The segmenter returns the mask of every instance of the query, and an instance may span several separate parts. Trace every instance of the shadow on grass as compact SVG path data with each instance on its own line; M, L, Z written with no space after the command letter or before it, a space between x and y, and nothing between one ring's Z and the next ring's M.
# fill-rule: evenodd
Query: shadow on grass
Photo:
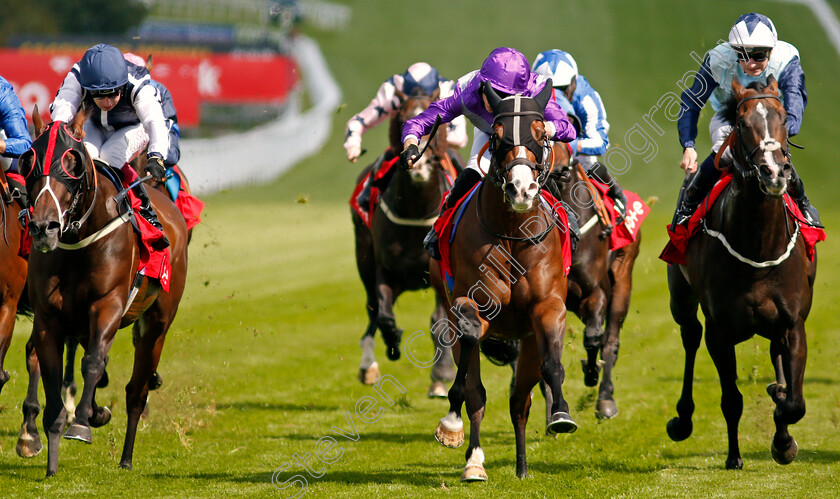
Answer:
M213 481L222 481L236 483L264 484L270 486L272 478L272 471L263 471L265 472L241 473L204 472L188 473L167 473L163 472L155 473L143 473L144 478L171 480L176 479L191 479Z
M244 401L246 402L238 402L217 404L215 409L221 410L231 409L243 411L253 410L270 411L305 412L310 411L336 411L340 409L339 406L310 403L299 404L260 402Z

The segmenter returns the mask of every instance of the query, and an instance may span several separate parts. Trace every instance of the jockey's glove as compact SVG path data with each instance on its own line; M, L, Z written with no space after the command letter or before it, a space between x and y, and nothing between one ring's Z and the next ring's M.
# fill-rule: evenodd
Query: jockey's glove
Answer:
M164 165L163 160L160 156L156 155L150 155L148 158L148 162L146 166L146 172L154 177L158 181L163 182L165 178L166 172Z
M406 170L410 168L409 161L414 162L419 159L420 153L418 146L414 144L410 144L408 147L403 150L400 154L400 164L402 168Z

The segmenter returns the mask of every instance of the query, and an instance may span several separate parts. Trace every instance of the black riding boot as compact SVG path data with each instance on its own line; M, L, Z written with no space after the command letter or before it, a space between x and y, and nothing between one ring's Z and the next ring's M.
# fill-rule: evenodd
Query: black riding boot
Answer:
M796 202L803 214L806 220L810 225L815 227L824 228L820 221L818 211L813 207L805 194L804 185L801 179L793 167L789 182L789 192L791 196Z
M579 224L577 215L567 203L561 201L561 203L565 209L567 214L570 234L570 243L572 252L576 251L581 236Z
M720 176L721 172L715 168L714 163L715 153L711 153L698 168L697 172L686 176L678 202L678 206L671 224L672 230L679 224L687 227L688 222L698 206L709 193Z
M597 180L610 186L607 195L613 199L616 209L619 213L618 224L622 222L627 215L627 200L622 188L616 180L611 175L607 167L603 164L596 161L586 172L588 176Z
M441 214L446 210L454 206L460 198L467 194L482 178L481 174L477 171L473 169L465 169L456 179L453 186L449 192L446 202L443 204ZM441 259L438 242L438 237L433 227L425 238L423 244L433 258L437 260Z
M139 214L153 226L161 231L162 238L151 241L152 248L159 251L164 249L170 245L169 240L163 232L163 228L153 208L143 183L139 183L132 188L132 192L137 196L141 203Z

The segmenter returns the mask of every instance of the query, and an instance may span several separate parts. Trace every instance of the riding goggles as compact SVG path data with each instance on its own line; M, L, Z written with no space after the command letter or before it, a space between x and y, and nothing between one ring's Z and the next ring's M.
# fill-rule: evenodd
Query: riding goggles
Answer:
M111 98L116 96L120 93L121 89L119 87L115 89L91 90L88 91L94 99L99 98Z
M769 57L771 49L763 49L759 50L749 51L741 50L737 51L739 61L747 63L750 59L756 62L761 62L765 61Z

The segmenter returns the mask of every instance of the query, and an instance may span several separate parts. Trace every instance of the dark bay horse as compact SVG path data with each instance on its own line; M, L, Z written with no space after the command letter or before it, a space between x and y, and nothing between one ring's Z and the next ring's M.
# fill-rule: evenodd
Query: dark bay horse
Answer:
M379 369L374 354L374 334L379 329L386 344L388 359L399 359L402 330L397 327L393 305L403 291L425 289L429 287L429 255L422 242L438 215L442 197L448 188L445 178L444 165L449 161L445 126L441 127L433 138L423 157L411 171L405 171L396 164L392 166L395 171L371 216L371 227L367 226L357 212L352 211L355 236L356 262L367 296L366 306L369 322L360 342L362 353L359 378L363 383L372 384L379 379ZM427 108L437 97L437 92L431 96L419 93L410 96L397 92L398 97L402 102L399 112L391 121L389 131L391 158L397 156L392 152L401 150L400 136L403 124ZM454 371L449 346L440 342L439 335L433 334L435 345L443 354L438 356L431 372L432 380L429 396L446 397L446 390L443 381L452 381ZM436 294L436 302L431 320L432 324L444 318L443 300ZM358 180L362 180L372 169L373 164L363 171Z
M722 411L726 422L729 446L726 469L741 469L743 465L738 443L738 425L743 409L743 399L737 385L735 345L757 334L770 340L770 354L777 380L767 388L775 404L774 419L776 428L771 447L772 456L780 464L791 463L799 448L787 428L806 414L802 388L807 352L805 322L811 306L816 267L816 254L811 262L799 226L783 200L792 169L785 125L786 113L778 98L778 83L771 77L766 88L753 84L744 89L735 78L732 83L736 101L733 179L706 215L703 233L695 236L688 242L685 266L668 265L671 312L680 329L686 356L682 392L677 407L678 416L667 423L668 435L677 442L691 435L693 414L692 383L695 357L702 335L702 327L696 316L699 303L706 320L705 342L720 377Z
M464 443L461 409L465 401L471 429L462 481L486 480L483 451L480 445L480 425L485 411L486 393L480 377L479 343L488 339L505 341L521 339L513 389L510 398L510 413L516 440L516 472L519 477L527 476L525 431L531 402L531 389L544 378L552 395L552 407L547 429L551 433L573 432L577 428L562 393L565 371L561 361L566 319L565 297L567 288L562 247L566 234L556 228L552 210L542 209L540 191L550 168L543 114L552 90L549 84L535 99L518 95L502 99L487 85L485 92L495 116L491 141L491 167L464 209L460 225L450 246L450 265L454 282L451 291L441 278L439 261L432 260L430 271L435 287L447 298L449 333L456 337L452 350L458 366L455 380L449 391L450 409L436 429L436 439L446 447L458 447Z
M560 173L565 170L570 175L551 175L549 185L557 198L562 200L577 216L581 230L580 240L574 253L566 301L567 308L576 314L585 325L583 342L588 358L581 361L586 386L592 387L598 385L599 371L603 366L603 377L600 384L596 409L596 417L607 420L617 415L617 409L613 396L612 372L618 356L620 331L628 312L632 288L632 271L641 245L641 230L634 242L610 252L610 243L605 224L598 215L596 208L596 200L599 195L585 178L586 174L579 165L570 170L570 153L565 144L554 144L552 149L554 154L554 172Z
M4 173L0 170L0 190L4 193L0 201L0 249L0 315L0 393L5 384L10 378L9 374L4 368L4 360L11 342L17 313L28 314L28 304L26 299L21 300L25 288L27 271L27 260L20 255L22 239L22 232L17 218L20 211L24 208L19 199L12 199L8 197L8 201L2 200L9 195L8 182Z
M91 427L101 426L110 420L110 410L95 403L95 391L105 369L106 357L118 329L133 324L135 356L133 373L126 387L127 428L120 466L130 470L138 421L146 402L150 385L155 376L166 333L175 316L185 283L187 263L187 233L184 218L171 202L158 192L150 189L149 195L170 242L171 275L160 277L169 279L169 292L164 292L159 281L137 274L140 253L135 234L122 207L113 200L119 191L103 173L96 169L82 142L85 115L80 111L72 123L55 122L45 125L36 111L32 114L37 136L30 151L21 157L20 170L25 177L32 210L29 229L33 239L28 278L29 298L34 310L32 341L39 361L46 398L43 423L48 439L47 477L57 472L59 440L65 424L66 412L61 398L63 349L67 337L76 336L86 350L82 363L84 386L74 422L63 436L91 443ZM35 418L26 410L31 406L28 399L24 406L25 418Z

